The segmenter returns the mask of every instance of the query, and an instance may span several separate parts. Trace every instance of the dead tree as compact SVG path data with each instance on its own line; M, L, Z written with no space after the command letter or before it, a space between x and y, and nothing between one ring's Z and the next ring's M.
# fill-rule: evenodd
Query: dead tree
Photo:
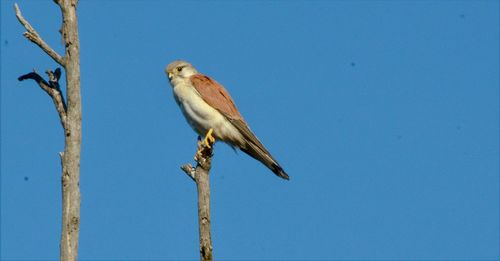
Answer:
M17 78L21 81L28 79L34 80L52 99L59 116L64 132L65 143L64 151L60 153L62 168L62 228L60 246L60 260L69 261L77 261L80 218L80 191L79 187L80 165L81 127L81 120L80 69L80 49L76 8L78 0L54 0L62 12L62 27L60 31L65 45L65 53L62 57L48 45L22 15L18 5L14 5L17 18L27 31L23 35L29 40L37 45L56 62L64 68L66 77L66 99L63 98L59 84L59 79L62 71L58 68L53 71L47 70L48 81L44 80L36 71L23 75Z
M203 261L213 261L212 249L211 232L210 226L211 222L210 215L210 197L209 174L211 163L213 143L208 146L204 142L199 142L198 149L195 159L197 162L196 168L192 167L191 164L184 164L181 168L186 174L196 182L198 195L198 213L199 229L200 251L200 259Z

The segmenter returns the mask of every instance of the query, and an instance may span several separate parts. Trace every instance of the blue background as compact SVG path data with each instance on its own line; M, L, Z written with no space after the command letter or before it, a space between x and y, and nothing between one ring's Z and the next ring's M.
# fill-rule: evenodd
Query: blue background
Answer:
M176 105L163 70L174 59L187 59L200 71L217 79L229 90L251 128L290 174L291 182L282 181L255 160L240 152L235 154L227 145L217 144L211 175L212 205L212 230L215 259L333 259L499 260L499 1L209 1L80 1L78 8L81 49L81 80L83 103L83 138L81 168L81 209L80 260L174 260L199 258L195 185L178 167L192 160L196 147L196 136L186 123ZM63 150L63 135L56 111L49 97L33 82L17 82L17 77L35 68L41 73L58 65L21 35L25 31L14 16L13 1L1 0L1 260L58 260L61 212L60 164L58 152ZM61 24L60 11L52 1L18 1L24 15L53 48L64 53L58 30Z

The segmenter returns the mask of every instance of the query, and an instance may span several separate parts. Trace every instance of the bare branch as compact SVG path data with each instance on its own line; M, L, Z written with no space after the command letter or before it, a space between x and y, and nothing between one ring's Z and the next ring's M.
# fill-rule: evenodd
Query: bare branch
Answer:
M196 175L195 175L198 193L198 214L199 228L200 250L200 256L202 261L213 261L211 234L210 201L209 171L209 169L202 168L199 164L196 169Z
M206 146L203 142L199 142L197 152L195 158L197 162L196 168L194 168L189 164L184 164L181 168L188 176L196 182L198 195L198 213L199 229L200 251L200 257L202 261L213 261L211 234L211 230L210 225L211 225L210 212L210 197L209 172L211 167L212 147Z
M55 73L51 71L47 71L50 79L48 84L36 71L20 76L17 80L22 81L29 79L31 79L38 83L41 89L45 91L52 99L56 109L59 115L61 123L63 128L66 129L66 105L62 96L59 86L58 80L60 76L60 70L61 69L57 68ZM57 72L59 75L59 77L56 77Z
M44 41L37 32L22 15L17 3L15 4L14 4L16 16L20 23L24 26L27 31L23 34L27 39L36 44L46 53L53 59L62 66L64 67L65 65L65 60Z
M191 164L186 164L182 166L181 165L181 169L194 181L196 181L195 178L195 168L193 168Z

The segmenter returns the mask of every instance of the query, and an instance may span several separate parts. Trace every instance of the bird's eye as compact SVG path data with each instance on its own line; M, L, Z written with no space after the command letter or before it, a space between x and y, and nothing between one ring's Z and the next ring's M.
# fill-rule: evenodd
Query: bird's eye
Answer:
M177 71L180 72L181 72L183 67L177 67Z

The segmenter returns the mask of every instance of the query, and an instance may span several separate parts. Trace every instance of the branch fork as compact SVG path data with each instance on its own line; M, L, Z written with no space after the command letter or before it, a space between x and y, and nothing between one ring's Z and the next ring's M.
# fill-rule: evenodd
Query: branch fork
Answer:
M34 80L52 99L59 116L63 128L66 130L67 107L60 88L59 81L61 74L61 69L59 67L53 71L49 70L45 71L49 78L48 82L41 77L35 69L30 73L23 75L18 78L19 81L30 79ZM23 33L26 38L37 45L46 53L59 64L64 67L66 64L65 59L61 56L48 45L26 19L23 17L18 5L17 2L14 6L16 16L19 21L27 31Z
M198 143L198 148L196 154L194 158L197 164L196 168L194 167L189 163L182 165L181 168L192 180L196 182L196 170L197 168L201 168L207 171L207 174L210 170L211 166L211 159L213 155L213 147L206 144L200 141Z

